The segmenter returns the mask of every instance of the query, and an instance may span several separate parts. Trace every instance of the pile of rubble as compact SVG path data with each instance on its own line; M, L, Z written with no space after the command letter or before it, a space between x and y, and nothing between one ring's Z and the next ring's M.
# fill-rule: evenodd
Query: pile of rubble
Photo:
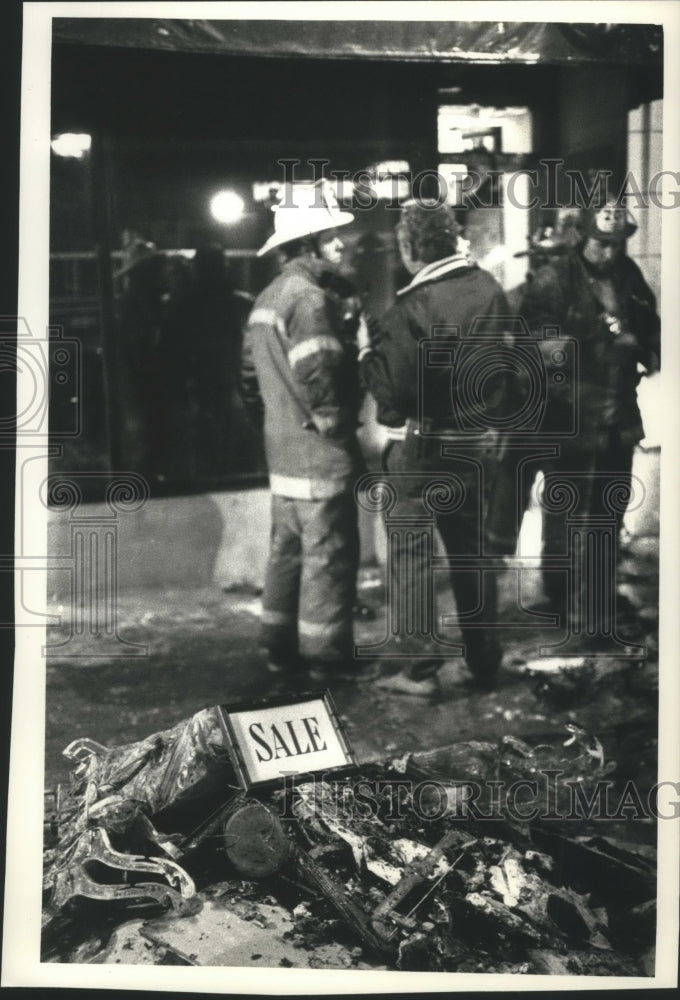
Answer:
M568 819L566 797L577 785L584 794L613 769L597 739L573 726L565 745L561 736L553 747L531 747L509 736L499 744L470 742L359 765L338 777L297 776L274 788L246 791L235 778L217 707L141 742L116 749L79 739L64 751L73 765L70 786L59 788L47 818L44 881L43 961L107 961L114 929L136 917L135 931L147 942L153 962L194 964L582 975L653 975L656 877L653 850L586 834L584 825Z

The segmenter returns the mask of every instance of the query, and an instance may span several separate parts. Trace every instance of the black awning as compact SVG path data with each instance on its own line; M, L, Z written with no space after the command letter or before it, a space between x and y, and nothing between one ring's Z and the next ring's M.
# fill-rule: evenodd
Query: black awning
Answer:
M54 18L53 35L55 42L128 48L284 58L360 59L481 64L567 64L602 63L636 66L660 65L662 57L663 28L655 25L506 22L219 20L122 18Z

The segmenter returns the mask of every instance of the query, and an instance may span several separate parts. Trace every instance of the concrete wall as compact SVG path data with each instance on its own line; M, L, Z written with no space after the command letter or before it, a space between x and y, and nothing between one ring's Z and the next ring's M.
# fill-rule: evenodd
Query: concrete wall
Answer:
M120 592L157 588L217 586L222 587L262 587L270 535L270 495L267 489L242 492L218 493L175 498L151 500L139 511L119 514L116 520L117 536L117 585ZM643 503L626 516L626 526L637 537L655 537L659 528L659 451L653 449L636 451L633 472L643 483ZM48 597L51 602L70 601L75 560L71 559L72 518L68 511L51 511L48 520L48 551L51 558L64 557L65 567L48 571ZM360 511L362 563L385 565L385 531L379 517ZM518 550L523 556L540 554L540 517L534 509L525 520ZM103 522L110 531L111 510L103 504L90 504L77 515L80 529L91 530L93 525ZM89 576L86 572L83 591L89 586ZM438 554L445 554L439 545Z
M52 510L48 517L48 551L53 562L62 557L64 568L51 568L48 573L48 596L51 601L69 600L74 570L72 531L74 527L86 534L94 530L110 531L114 523L117 537L116 549L117 585L120 592L165 587L199 587L214 584L221 587L262 587L270 537L270 492L266 489L238 492L226 492L150 500L138 511L121 513L112 521L110 508L103 504L88 504L79 510L77 522L68 511ZM361 510L360 519L362 562L371 564L379 554L380 538L376 541L376 522L372 516ZM92 562L92 554L84 557Z
M221 495L219 500L213 495L206 495L150 500L139 511L119 513L115 519L116 536L117 585L121 591L160 587L203 586L216 579L225 584L238 581L241 576L251 581L260 576L268 539L268 531L244 530L244 524L252 524L268 515L268 490ZM73 520L69 512L52 510L48 518L48 551L51 557L68 557L71 553ZM48 572L48 595L52 600L69 598L72 571L66 567ZM104 504L87 504L85 508L89 530L99 524L104 531L111 518L110 509ZM83 514L81 510L77 521L82 523Z

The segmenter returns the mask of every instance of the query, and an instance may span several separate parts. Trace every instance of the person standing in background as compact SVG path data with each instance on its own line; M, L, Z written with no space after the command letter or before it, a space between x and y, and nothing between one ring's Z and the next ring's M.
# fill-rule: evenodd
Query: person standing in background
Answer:
M571 482L578 499L580 515L592 520L608 516L605 505L608 488L615 483L630 491L634 447L644 435L636 391L641 376L660 369L660 324L654 296L637 265L625 254L625 241L637 228L623 205L608 201L600 206L570 214L569 251L536 272L526 287L519 311L532 331L538 334L546 326L558 328L560 337L573 338L578 348L578 361L572 384L564 383L561 391L552 384L547 406L544 433L560 430L572 418L568 411L575 401L578 430L573 436L559 441L559 454L542 462L543 475ZM573 580L570 589L566 573L544 566L542 573L547 608L570 620L574 633L583 633L581 590L585 581ZM543 509L543 557L564 555L566 542L565 513ZM621 508L616 513L616 535L618 540L624 512ZM594 622L593 631L599 635L604 622ZM592 640L585 637L588 652Z
M454 413L450 364L421 368L420 343L441 330L456 331L459 347L474 333L479 319L492 328L487 349L480 340L481 362L489 359L496 345L508 337L504 327L509 308L499 282L470 260L468 241L460 239L460 228L451 209L445 205L414 200L403 205L397 233L400 256L412 279L380 321L361 326L358 339L361 379L378 403L378 421L387 426L390 439L384 459L385 469L402 481L399 509L417 522L427 488L441 475L455 476L462 489L462 501L453 511L436 513L436 526L453 565L450 575L468 667L476 685L493 687L502 658L502 649L493 631L497 610L496 573L473 565L485 552L485 467L493 466L498 434L492 428L474 437L464 431ZM406 665L377 679L376 684L381 689L428 698L438 694L437 673L442 659L431 644L418 634L401 636L399 655ZM395 534L392 556L391 599L404 607L420 605L430 592L428 554L416 531L408 530ZM506 394L505 377L499 373L486 380L488 412L502 413Z
M169 401L163 371L162 345L165 319L165 297L167 290L167 269L166 260L154 243L135 237L126 248L124 265L116 277L123 280L123 289L117 304L121 357L121 398L124 418L122 439L123 457L126 466L141 473L153 482L164 482L167 474L169 445L167 416Z

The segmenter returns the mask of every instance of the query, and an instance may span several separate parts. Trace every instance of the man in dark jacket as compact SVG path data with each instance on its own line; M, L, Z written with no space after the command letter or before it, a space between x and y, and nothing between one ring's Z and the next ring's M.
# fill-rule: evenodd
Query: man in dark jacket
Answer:
M564 508L550 502L550 483L559 490L559 481L571 488L574 506L572 513L597 527L596 522L614 521L616 540L626 506L625 495L630 488L633 450L644 434L635 391L642 373L650 374L659 369L660 325L653 294L636 264L625 253L625 240L636 228L623 206L609 202L599 207L577 213L576 242L565 255L538 271L527 287L519 310L533 332L549 326L558 327L561 336L575 340L578 352L572 384L549 385L544 433L558 432L576 416L576 434L559 440L558 455L542 461L541 468L546 478L543 505L543 558L564 555L567 538ZM543 581L548 607L565 616L575 634L583 634L585 608L584 587L589 581L543 565ZM595 636L608 629L600 613L588 627Z
M488 361L503 341L507 304L501 287L491 275L470 262L452 211L447 206L413 201L403 206L397 234L401 258L413 281L397 293L397 301L368 335L364 327L359 339L361 379L377 400L379 421L388 427L391 440L385 457L386 483L394 485L404 530L390 532L390 604L394 609L425 605L430 627L400 627L398 658L404 662L401 671L378 678L377 686L400 693L431 697L438 691L437 674L446 647L437 644L430 546L426 530L430 510L449 557L450 575L468 666L479 685L492 685L503 655L494 633L497 600L495 571L481 568L485 551L485 473L489 468L489 448L498 438L488 417L502 414L505 391L504 375L488 368ZM464 360L456 351L467 346L475 355L470 374L482 373L484 385L481 410L467 404L452 382L452 373ZM441 350L434 349L425 364L425 341L442 335Z
M272 494L272 521L270 550L262 602L262 633L272 671L300 677L301 669L308 669L313 680L330 683L352 668L353 646L352 619L359 551L357 514L353 491L360 464L360 453L355 434L360 397L356 345L344 336L344 316L329 288L344 248L336 229L353 221L353 215L339 210L328 188L319 185L289 189L275 213L275 231L258 254L279 248L283 261L280 275L257 297L246 330L243 355L243 393L252 410L263 406L265 446Z

